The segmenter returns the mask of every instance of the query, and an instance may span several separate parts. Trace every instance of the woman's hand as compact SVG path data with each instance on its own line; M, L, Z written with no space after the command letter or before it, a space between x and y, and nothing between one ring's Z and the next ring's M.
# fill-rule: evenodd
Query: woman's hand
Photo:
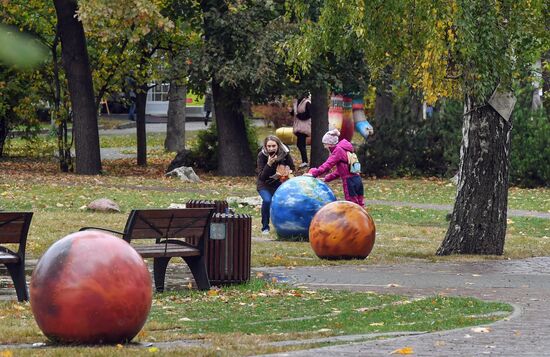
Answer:
M267 165L271 167L275 163L277 156L275 155L270 155L267 162Z

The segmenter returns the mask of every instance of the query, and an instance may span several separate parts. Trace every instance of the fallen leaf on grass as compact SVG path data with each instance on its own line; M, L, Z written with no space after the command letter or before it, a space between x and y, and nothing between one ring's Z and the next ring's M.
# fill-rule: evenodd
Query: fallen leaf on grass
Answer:
M208 296L218 296L219 294L219 290L214 289L210 289L207 293Z
M368 325L370 326L383 326L384 324L384 322L379 322L377 323L372 323Z
M411 347L403 347L405 348L397 349L395 350L390 353L391 354L407 355L414 354L413 348Z

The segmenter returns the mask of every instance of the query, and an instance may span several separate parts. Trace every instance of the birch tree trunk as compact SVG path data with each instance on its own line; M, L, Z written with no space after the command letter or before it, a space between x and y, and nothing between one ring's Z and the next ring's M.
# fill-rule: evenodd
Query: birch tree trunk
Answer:
M480 105L466 98L462 145L460 155L461 159L455 203L449 227L445 237L436 255L465 254L473 254L502 255L504 248L507 220L508 187L511 132L512 126L511 121L505 119L489 105Z

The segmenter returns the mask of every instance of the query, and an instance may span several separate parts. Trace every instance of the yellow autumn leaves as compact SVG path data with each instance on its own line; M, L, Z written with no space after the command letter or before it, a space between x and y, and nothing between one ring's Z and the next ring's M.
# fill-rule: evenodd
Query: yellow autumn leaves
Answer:
M432 31L416 64L413 73L413 87L421 89L424 94L424 100L429 104L434 104L439 98L452 97L458 97L461 93L459 84L455 77L458 75L459 68L451 61L457 40L452 19L456 9L456 3L451 1L445 15L434 11L433 17L438 19L434 22Z

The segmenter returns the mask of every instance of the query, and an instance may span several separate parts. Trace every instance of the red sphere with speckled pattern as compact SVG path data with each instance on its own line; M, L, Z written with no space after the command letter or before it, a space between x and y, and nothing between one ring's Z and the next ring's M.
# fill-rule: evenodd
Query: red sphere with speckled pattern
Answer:
M84 231L71 234L54 243L40 259L32 275L30 286L30 301L33 314L39 327L48 338L56 342L90 344L127 342L137 335L146 321L152 302L152 286L150 274L141 256L124 240L107 233L96 231Z

